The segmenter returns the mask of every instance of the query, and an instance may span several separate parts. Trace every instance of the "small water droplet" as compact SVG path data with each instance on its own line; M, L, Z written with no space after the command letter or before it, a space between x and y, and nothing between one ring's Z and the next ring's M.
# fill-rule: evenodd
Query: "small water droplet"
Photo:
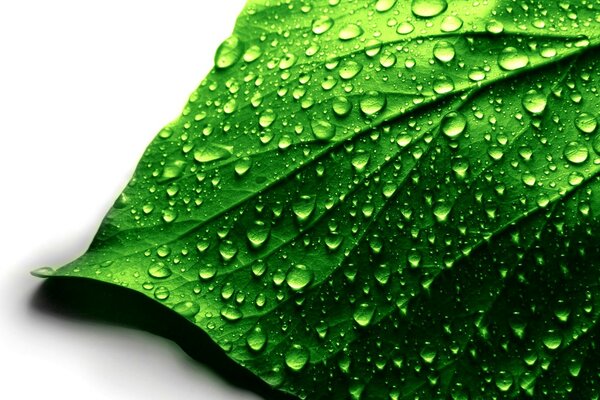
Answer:
M372 116L383 110L386 104L386 96L376 91L369 91L362 96L360 100L360 108L363 113L367 116Z
M158 279L162 279L167 278L172 275L172 272L170 268L166 266L161 262L162 263L157 263L149 267L147 271L148 275L149 275L154 278Z
M390 10L396 4L396 0L378 0L375 6L375 9L379 12L385 12Z
M34 270L30 272L33 276L41 278L47 278L52 276L55 274L55 270L53 268L47 267L42 267Z
M497 375L495 381L496 385L501 392L505 392L507 391L512 387L513 383L513 378L511 374L505 371L500 371Z
M339 77L345 80L349 80L353 78L360 73L362 69L362 65L357 62L352 60L345 61L340 67L339 72Z
M263 246L266 242L270 234L270 226L262 221L257 221L247 230L247 238L252 248L257 249Z
M333 99L332 107L333 111L338 117L342 117L347 116L351 112L352 108L352 104L346 97L342 96L338 96ZM314 132L314 127L313 130Z
M486 31L493 34L499 34L503 32L504 30L504 26L501 22L492 19L486 23Z
M463 20L456 16L446 16L442 21L441 25L440 26L440 30L443 32L455 32L459 30L463 25Z
M414 31L414 25L409 22L405 21L402 21L398 26L396 30L397 34L405 35L410 33Z
M447 41L442 40L437 42L434 46L433 50L433 54L435 58L442 62L448 62L452 60L455 56L456 52L455 51L454 45Z
M236 161L236 162L234 166L234 170L237 176L242 176L246 174L250 169L252 165L252 161L250 157L243 157Z
M427 344L420 350L420 355L424 362L428 364L431 364L434 360L437 354L436 348L431 345L431 344Z
M172 309L172 310L186 318L193 318L200 310L198 305L191 301L186 301L175 304Z
M308 220L312 214L315 208L316 202L316 197L307 195L303 195L298 198L292 206L292 210L296 217L298 222L302 223Z
M223 318L229 321L236 321L242 318L243 317L243 313L236 307L232 305L227 305L221 309L220 313Z
M232 155L233 150L233 146L226 146L215 144L207 144L197 149L194 153L194 159L199 162L202 163L226 159Z
M164 286L160 286L156 288L154 292L154 297L159 300L163 301L167 299L170 295L170 293L169 289Z
M236 256L238 250L237 246L231 241L229 240L225 240L220 244L219 248L219 252L223 260L223 261L227 262L231 260Z
M356 151L351 161L353 167L354 167L355 171L360 173L364 170L368 163L370 159L370 154L364 150L360 150Z
M260 114L259 119L259 125L263 128L267 128L272 125L276 118L276 116L275 112L271 109L267 109Z

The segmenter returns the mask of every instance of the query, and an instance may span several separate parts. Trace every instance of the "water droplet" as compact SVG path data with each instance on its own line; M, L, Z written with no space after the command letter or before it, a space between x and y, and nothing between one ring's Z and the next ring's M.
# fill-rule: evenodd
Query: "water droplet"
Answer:
M451 209L451 205L449 203L445 202L437 202L434 207L433 210L434 217L436 218L437 222L442 223L446 222L450 213Z
M53 276L55 274L55 270L53 268L47 267L42 267L34 270L30 272L33 276L41 278L45 278Z
M491 20L487 22L486 27L487 32L494 34L499 34L503 32L504 30L504 25L500 22L496 20Z
M428 364L431 364L434 360L437 354L436 348L431 345L431 344L427 344L420 350L420 355L424 362Z
M252 269L252 274L257 277L261 277L266 272L267 266L264 262L259 260L252 264L251 271Z
M163 301L167 299L170 295L170 293L169 289L164 286L160 286L156 288L154 292L154 297L159 300Z
M351 162L356 172L361 172L364 170L368 163L370 159L370 154L364 150L358 150L360 151L356 151L356 152L352 158Z
M359 26L353 23L349 23L342 28L339 33L339 39L344 40L344 41L353 39L360 36L364 33L363 29Z
M572 141L565 146L563 153L564 157L570 162L574 164L580 164L585 162L588 158L589 154L587 146L580 142L576 141Z
M323 15L315 19L312 23L312 30L314 34L320 35L328 31L333 26L334 22L334 21L331 17L324 15Z
M262 221L257 221L247 230L247 238L252 248L257 249L265 244L270 234L270 226Z
M496 377L495 381L496 385L501 391L505 392L509 390L513 384L513 379L511 374L505 371L500 371Z
M434 46L433 50L433 54L435 58L442 62L448 62L452 60L455 56L455 50L454 45L447 41L443 40L437 42Z
M276 118L276 116L275 112L271 109L267 109L260 114L259 119L259 125L264 128L267 128L272 125Z
M486 74L484 70L478 67L473 67L473 68L469 70L468 77L471 81L478 82L482 81L486 78Z
M218 48L215 55L214 62L216 67L220 69L224 69L229 67L236 63L239 60L243 53L243 46L239 38L235 36L231 36L222 43Z
M244 61L248 63L252 62L259 58L262 54L262 49L257 45L251 45L246 51L243 56Z
M232 155L233 150L233 146L226 146L215 144L207 144L199 148L194 152L194 159L199 162L202 163L226 159Z
M199 267L198 274L200 279L205 280L209 280L213 278L216 274L217 273L217 269L214 265L210 264L203 264Z
M304 195L299 197L297 201L296 200L292 206L292 210L296 217L298 222L302 223L308 220L312 214L315 208L316 203L316 199L314 196Z
M501 52L498 58L498 63L501 68L505 70L510 71L521 69L528 65L529 59L526 53L514 47L505 47Z
M597 120L594 115L584 112L579 115L575 120L575 124L578 129L583 133L590 134L594 132L597 128L598 124Z
M238 250L237 246L231 241L229 240L225 240L220 244L219 248L219 252L223 260L223 261L227 262L234 258L236 255Z
M311 122L311 127L314 135L316 139L320 140L329 141L335 136L336 132L336 126L324 120L316 120ZM335 105L335 99L334 102Z
M332 107L333 111L338 117L342 117L347 116L351 112L352 108L352 104L347 98L342 96L338 96L333 99ZM313 130L314 132L314 127Z
M463 25L463 20L456 16L446 16L442 21L440 28L441 31L446 32L455 32L459 30Z
M293 371L297 372L301 370L305 367L309 360L310 354L309 350L305 347L299 344L294 344L285 352L285 362L288 368Z
M289 269L286 276L286 282L291 289L295 291L302 290L312 282L314 275L312 271L308 269L305 265L297 264Z
M562 336L557 332L553 330L550 330L543 338L543 342L546 347L550 350L555 350L561 346L562 342Z
M372 116L384 109L386 102L386 96L376 91L369 91L362 96L360 100L360 108L363 113L368 116Z
M349 80L355 77L362 69L362 65L353 60L349 60L344 62L341 66L339 70L339 76L345 80Z
M523 160L528 161L530 160L533 154L533 151L531 147L527 145L523 145L518 149L519 154Z
M166 266L161 262L153 265L149 267L147 271L150 276L157 279L163 279L168 277L172 275L172 272L170 268Z
M172 310L186 318L193 318L200 310L198 305L191 301L184 301L177 304L173 306Z
M522 103L523 106L526 110L534 115L538 115L542 113L545 109L547 104L547 100L545 95L534 90L530 90L523 96Z
M465 116L461 113L454 112L450 112L444 116L441 125L442 132L449 138L455 138L464 132L467 125L467 120Z
M444 12L447 8L447 0L412 0L411 9L414 15L419 17L428 18L436 16Z
M451 78L446 76L442 76L442 77L436 79L433 84L433 89L435 93L440 94L445 94L450 92L455 89L454 88L454 83Z
M362 327L366 327L370 324L375 312L375 306L367 303L360 303L355 309L353 314L353 318L356 323Z
M246 339L247 344L249 348L253 351L258 352L264 349L268 339L267 335L260 326L255 326L249 333Z
M379 12L385 12L390 10L396 4L396 0L378 0L375 6L375 9Z
M236 307L232 305L227 305L221 309L220 313L223 318L229 321L236 321L242 318L243 317L243 313Z
M399 34L405 35L410 33L414 31L414 24L413 26L410 22L402 21L398 26L396 32Z
M236 162L234 166L234 170L237 176L242 176L246 174L250 169L252 165L252 161L250 157L243 157L236 161Z

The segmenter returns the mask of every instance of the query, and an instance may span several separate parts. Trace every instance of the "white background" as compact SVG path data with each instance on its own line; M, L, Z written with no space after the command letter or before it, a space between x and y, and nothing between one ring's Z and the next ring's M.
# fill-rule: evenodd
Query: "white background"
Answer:
M14 399L64 399L259 399L256 395L232 386L167 340L144 332L72 319L44 311L32 305L32 298L42 281L29 275L28 271L41 266L58 266L84 253L104 215L127 182L144 149L161 127L177 117L191 92L212 67L214 50L229 35L245 0L208 1L204 0L135 1L117 0L0 0L0 377L2 397Z

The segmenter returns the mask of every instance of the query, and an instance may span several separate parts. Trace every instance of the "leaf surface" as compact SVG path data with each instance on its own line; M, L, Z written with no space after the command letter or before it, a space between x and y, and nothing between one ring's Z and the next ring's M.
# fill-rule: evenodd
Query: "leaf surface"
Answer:
M599 1L547 2L413 0L345 1L250 0L238 20L233 34L217 49L214 69L192 94L180 117L161 131L147 149L132 179L106 217L88 252L52 275L89 278L127 287L152 297L204 330L230 357L273 386L303 398L359 399L564 397L573 392L583 398L598 396L597 337L600 312L598 231L600 220L600 136L597 128L600 105L600 5Z

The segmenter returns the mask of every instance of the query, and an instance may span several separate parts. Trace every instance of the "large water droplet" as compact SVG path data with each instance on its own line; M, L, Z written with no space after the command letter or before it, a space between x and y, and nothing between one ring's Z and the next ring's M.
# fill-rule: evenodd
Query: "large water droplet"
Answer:
M246 340L248 347L252 350L256 352L263 350L267 342L267 335L265 331L259 326L255 326L248 334Z
M364 170L370 159L370 154L364 150L360 150L356 151L352 158L351 162L356 172L361 172Z
M236 321L242 318L243 317L243 313L236 307L232 305L227 305L221 309L220 313L223 318L229 321Z
M252 248L257 249L263 246L266 242L270 234L270 226L262 221L257 221L247 230L247 238Z
M252 161L250 157L243 157L236 161L236 162L234 166L234 169L237 176L242 176L246 174L250 169L252 165Z
M275 121L276 117L276 116L275 112L271 109L267 109L260 114L259 119L259 125L264 128L268 128Z
M238 249L236 245L231 241L229 240L225 240L220 244L219 248L219 252L222 258L225 262L229 261L234 258L237 253Z
M459 17L450 15L444 18L441 24L440 29L442 32L454 32L460 29L463 25L463 21Z
M503 392L505 392L509 390L513 384L513 378L511 374L505 371L500 371L497 375L495 381L497 387Z
M455 138L464 132L467 124L467 120L465 116L461 113L454 112L450 112L443 118L441 126L442 131L447 137L451 138Z
M384 109L386 102L386 96L376 91L369 91L362 96L360 100L360 108L363 113L368 116L372 116Z
M312 271L308 269L305 265L298 264L290 268L286 276L286 282L291 289L295 291L302 290L312 282L314 275Z
M302 195L296 200L292 206L292 210L296 217L298 222L302 223L308 220L312 214L315 208L316 202L316 197L307 195Z
M305 347L299 344L294 344L285 352L285 362L287 366L291 370L295 372L302 370L308 362L310 358L310 354L309 350Z
M200 307L192 301L184 301L177 304L173 306L172 310L186 318L192 318L200 311Z
M339 76L345 80L349 80L355 77L362 69L362 65L352 60L344 62L341 66L339 70Z
M583 133L590 134L594 132L597 128L598 124L597 120L594 115L584 112L575 118L575 123L576 127Z
M354 320L358 325L362 327L366 327L370 324L375 312L375 306L367 303L360 303L355 309L353 315Z
M588 159L589 153L588 149L586 145L580 142L576 141L572 141L565 146L563 153L565 158L570 162L574 164L579 164L584 163Z
M199 162L203 163L225 159L229 158L232 154L233 150L233 146L227 146L215 144L207 144L198 148L194 153L194 159Z
M379 12L385 12L390 10L396 4L396 0L378 0L375 6L376 10Z
M339 33L339 39L344 40L349 40L353 39L362 35L364 31L361 27L353 23L349 23L342 28Z
M455 51L454 45L447 41L441 40L435 44L433 50L433 54L435 58L442 62L448 62L452 60L455 56L456 52Z
M161 279L167 278L168 277L172 275L172 272L170 268L166 266L161 262L153 265L149 267L147 271L150 276L154 278Z
M349 114L352 109L352 104L347 98L342 96L338 96L333 99L332 108L334 113L339 117L343 117ZM314 127L313 130L314 132Z
M525 109L529 112L535 115L541 114L545 109L547 104L547 100L545 95L534 90L530 90L523 96L522 100L522 104Z
M318 35L322 34L328 31L333 26L334 22L334 21L331 17L324 15L323 15L315 19L312 23L312 32Z
M231 36L222 43L218 48L215 55L214 61L217 68L222 69L228 68L234 64L239 60L243 53L243 47L242 43L237 36Z
M314 135L316 139L326 141L331 140L335 136L336 132L336 126L324 120L316 120L311 122L311 127ZM335 99L334 102L335 105Z
M428 18L436 16L442 13L446 10L448 5L446 0L412 0L411 9L414 15L419 17Z
M501 68L505 70L510 71L521 69L528 65L529 61L527 54L523 51L514 47L505 47L501 52L498 58L498 63Z

